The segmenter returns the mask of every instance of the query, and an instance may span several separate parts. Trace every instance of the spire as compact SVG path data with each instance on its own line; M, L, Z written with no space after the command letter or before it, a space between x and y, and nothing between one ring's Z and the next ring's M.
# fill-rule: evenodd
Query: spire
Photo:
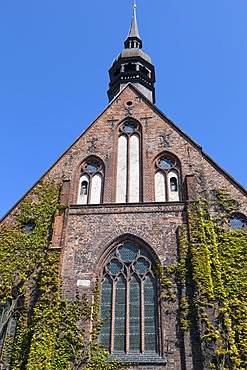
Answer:
M136 2L134 2L132 19L131 24L127 38L124 43L125 48L142 48L142 40L141 40L138 28L136 12L137 5L136 7Z
M109 71L110 80L108 94L109 101L111 101L126 85L130 83L134 86L149 100L153 103L155 103L155 90L154 86L155 80L155 71L150 58L142 49L142 41L140 37L137 23L136 10L136 1L134 0L133 12L130 29L127 37L124 43L124 48L114 61Z

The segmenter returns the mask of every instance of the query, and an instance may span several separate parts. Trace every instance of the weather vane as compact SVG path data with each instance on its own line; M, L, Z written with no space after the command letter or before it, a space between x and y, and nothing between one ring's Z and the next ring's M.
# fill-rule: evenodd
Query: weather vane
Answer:
M136 9L137 8L136 1L137 0L134 0L134 3L133 8Z

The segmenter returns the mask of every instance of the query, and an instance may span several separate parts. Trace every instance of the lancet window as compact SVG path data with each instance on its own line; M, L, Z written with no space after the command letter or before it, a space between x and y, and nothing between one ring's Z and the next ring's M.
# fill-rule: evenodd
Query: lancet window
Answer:
M101 328L100 341L107 350L112 354L125 354L137 353L141 354L146 353L157 353L157 303L156 280L153 271L153 264L150 256L140 247L131 243L124 243L118 245L108 258L104 267L101 286L101 296L100 311L103 324Z
M158 157L155 162L155 201L159 202L164 201L180 201L180 190L179 192L180 184L180 168L178 159L176 157L169 154L165 154Z
M116 203L128 203L139 202L141 194L140 188L141 184L140 171L141 162L140 158L141 136L141 128L139 124L135 121L130 121L122 124L119 128L118 147L117 170L116 198Z
M5 350L7 347L7 341L14 338L17 324L18 316L18 300L16 299L8 299L4 305L0 307L0 365L4 359L4 361L7 365L9 360L8 358L8 354L6 358L6 355Z
M91 158L86 161L81 165L78 196L78 204L98 204L102 203L103 176L104 175L103 170L103 165L101 161L97 158Z

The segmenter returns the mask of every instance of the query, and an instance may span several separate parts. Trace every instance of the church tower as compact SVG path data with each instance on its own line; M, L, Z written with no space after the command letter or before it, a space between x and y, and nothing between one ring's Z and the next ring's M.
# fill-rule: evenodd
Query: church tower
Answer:
M136 87L149 100L153 103L155 103L155 91L154 87L155 79L155 74L154 67L151 63L151 59L146 53L142 51L142 41L140 37L137 23L136 10L136 6L135 4L130 29L127 38L124 43L124 49L113 62L112 66L109 71L110 81L108 93L109 101L110 101L129 83Z
M110 81L108 93L109 105L56 162L36 184L2 220L0 250L2 256L0 293L1 303L0 338L0 369L85 369L89 362L96 369L118 368L114 360L127 364L127 370L196 370L223 369L244 369L247 363L247 353L245 345L247 302L246 297L247 191L206 154L201 147L160 111L155 105L155 71L150 58L142 49L142 42L138 29L135 5L129 32L122 51L114 61L109 71ZM90 313L81 333L82 321L78 301L88 298ZM96 347L105 349L109 353L96 361L94 351ZM54 190L48 192L52 185L59 188L59 205L55 207L56 199ZM9 337L13 346L8 348ZM57 262L59 267L57 275L55 267Z

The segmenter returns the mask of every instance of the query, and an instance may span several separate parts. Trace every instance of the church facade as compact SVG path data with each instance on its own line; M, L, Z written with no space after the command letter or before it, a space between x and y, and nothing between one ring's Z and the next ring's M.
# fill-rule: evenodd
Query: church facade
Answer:
M224 233L246 233L247 191L213 161L198 145L155 106L155 72L149 56L142 51L142 41L139 35L135 9L131 25L122 53L115 59L110 70L109 105L42 178L62 183L60 202L66 209L54 218L50 249L60 252L60 274L63 296L70 301L85 293L89 300L93 302L95 283L100 283L99 313L102 323L98 340L110 355L109 359L117 358L130 364L128 368L140 370L168 369L173 370L196 370L219 369L217 362L212 362L214 350L207 350L202 338L206 333L203 321L191 319L190 327L184 329L184 304L194 297L190 291L199 291L193 269L191 281L178 278L183 256L183 240L198 248L205 242L196 238L192 225L198 230L202 225L194 225L192 219L194 207L203 201L212 206L216 194L221 189L232 199L237 199L237 205L224 220ZM2 225L10 224L14 209L2 221ZM208 305L205 312L215 320L217 316ZM4 335L2 330L0 345L4 346ZM235 369L245 369L243 364ZM90 337L90 325L86 331ZM196 223L201 215L197 214ZM245 354L241 354L243 363ZM214 207L213 214L217 213Z

